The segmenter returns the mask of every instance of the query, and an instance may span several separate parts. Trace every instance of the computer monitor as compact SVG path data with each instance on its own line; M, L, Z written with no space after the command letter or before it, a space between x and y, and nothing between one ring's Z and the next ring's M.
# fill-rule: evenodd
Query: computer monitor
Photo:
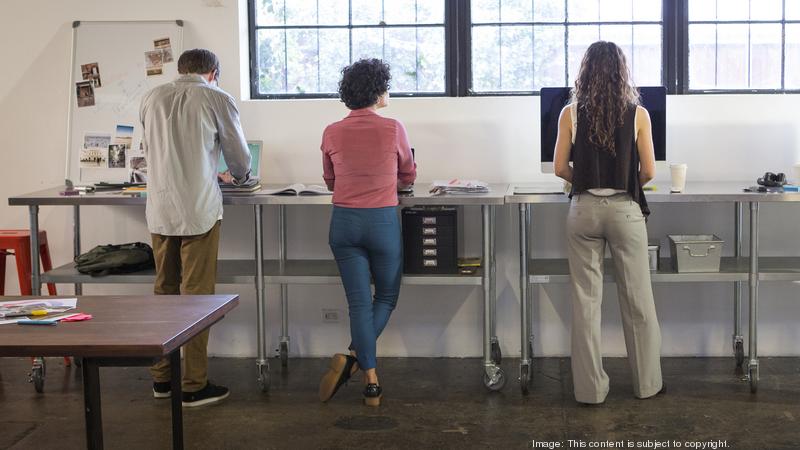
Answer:
M555 146L558 130L558 123L560 112L571 101L570 88L566 87L541 88L540 94L541 114L540 112L541 130L540 152L541 156L541 169L543 173L552 173ZM642 106L648 110L651 120L656 163L666 161L666 88L662 86L639 87Z
M250 174L251 178L256 178L260 177L260 162L263 143L262 141L246 141L251 154L251 166ZM223 155L221 151L218 163L218 172L221 173L226 172L228 168Z

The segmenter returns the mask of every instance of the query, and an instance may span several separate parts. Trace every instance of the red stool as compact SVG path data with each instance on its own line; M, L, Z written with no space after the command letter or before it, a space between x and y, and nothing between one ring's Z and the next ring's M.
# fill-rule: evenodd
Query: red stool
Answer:
M13 254L16 260L20 291L20 295L32 295L32 290L31 277L32 267L30 251L30 234L29 230L0 230L0 295L4 295L6 256ZM44 271L48 271L52 269L52 265L46 233L45 231L39 231L39 253ZM48 291L50 295L57 295L55 284L48 283Z

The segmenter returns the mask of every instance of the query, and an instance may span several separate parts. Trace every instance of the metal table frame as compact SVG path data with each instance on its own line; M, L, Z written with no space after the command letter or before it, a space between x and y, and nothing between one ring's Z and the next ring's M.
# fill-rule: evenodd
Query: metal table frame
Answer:
M256 368L258 387L265 392L270 388L270 373L267 349L266 308L265 284L279 284L280 290L281 325L278 350L283 368L288 365L289 343L288 285L293 284L339 284L340 280L334 262L313 260L293 261L288 259L286 213L286 206L330 205L330 196L278 196L255 193L224 196L224 205L252 206L254 211L255 245L255 272L244 268L245 261L233 260L221 260L220 265L228 265L223 279L218 279L218 283L254 283L256 292L257 346ZM417 285L482 285L484 309L483 338L483 382L489 390L501 390L507 380L500 366L502 355L496 334L496 311L495 224L496 206L504 204L508 184L492 184L490 195L430 196L422 186L414 195L400 197L401 206L429 205L480 206L481 212L483 269L479 276L443 275L436 276L420 275L405 275L402 283ZM99 193L82 196L60 196L57 188L9 198L9 205L28 206L31 232L31 253L36 256L38 247L38 223L39 207L43 205L73 206L73 250L75 257L81 253L80 206L143 206L147 200L142 197L129 197L113 193ZM57 275L44 277L53 282L74 284L76 295L81 295L83 282L104 283L152 283L152 274L138 274L111 276L94 280L63 267L58 267L51 272ZM263 210L264 205L277 205L278 233L278 261L267 261L264 257ZM33 295L41 295L42 274L38 265L33 264L31 274ZM264 188L282 187L269 185ZM305 270L296 270L301 265Z
M741 304L744 276L749 286L749 319L747 379L752 393L758 392L759 366L757 347L757 338L759 283L761 279L790 280L800 280L800 270L794 265L774 268L771 276L759 270L759 202L800 202L800 194L767 194L745 193L740 190L748 183L690 183L683 194L656 193L647 195L649 203L725 202L734 204L734 263L740 262L742 258L742 239L743 205L748 203L750 212L749 235L749 252L746 271L738 265L734 264L734 269L725 273L681 273L665 271L655 273L653 282L666 281L726 281L734 278L734 328L732 343L737 368L744 364L744 340L741 327ZM518 205L520 250L520 299L521 341L520 386L523 393L527 395L532 372L533 342L531 305L533 296L529 286L557 282L567 282L568 276L558 271L558 280L551 280L551 273L536 274L530 263L535 262L530 256L530 234L534 204L567 204L568 198L564 195L535 194L531 195L515 195L513 184L506 198L507 203Z
M496 259L495 255L496 219L496 206L503 204L508 184L491 184L492 194L486 195L432 196L422 192L413 195L400 197L400 206L481 206L482 258L484 265L479 281L474 277L451 275L428 276L424 275L403 275L403 285L481 285L483 289L484 310L483 339L483 381L487 389L494 391L502 389L506 381L505 373L500 367L502 353L496 333ZM296 269L299 262L288 259L288 234L286 220L288 206L330 205L330 197L278 196L269 196L269 204L277 206L278 231L277 235L278 249L277 276L266 275L267 284L278 284L280 288L281 325L278 350L282 367L287 368L290 342L288 305L289 301L288 288L289 284L340 284L334 261L305 261L306 265L313 265L311 269L302 273Z

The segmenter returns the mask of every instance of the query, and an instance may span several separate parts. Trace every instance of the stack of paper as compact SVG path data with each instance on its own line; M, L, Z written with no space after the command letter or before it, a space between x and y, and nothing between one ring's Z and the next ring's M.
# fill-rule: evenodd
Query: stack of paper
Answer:
M450 194L484 194L490 192L489 184L485 182L477 180L468 180L454 179L449 181L439 180L435 180L432 185L431 193L435 195Z
M77 307L77 298L67 298L65 299L38 299L4 302L0 302L0 325L17 323L22 320L30 320L31 318L51 320L60 320L74 314L65 313Z

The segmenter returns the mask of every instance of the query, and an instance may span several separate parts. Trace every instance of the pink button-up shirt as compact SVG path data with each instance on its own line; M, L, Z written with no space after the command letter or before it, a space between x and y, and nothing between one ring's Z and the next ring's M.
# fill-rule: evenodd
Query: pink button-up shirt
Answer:
M321 148L323 155L323 177L329 189L333 191L333 203L339 206L353 208L378 208L398 205L397 189L399 184L404 185L412 184L416 178L416 168L404 126L397 120L383 117L370 108L354 110L345 118L328 126L323 133Z

